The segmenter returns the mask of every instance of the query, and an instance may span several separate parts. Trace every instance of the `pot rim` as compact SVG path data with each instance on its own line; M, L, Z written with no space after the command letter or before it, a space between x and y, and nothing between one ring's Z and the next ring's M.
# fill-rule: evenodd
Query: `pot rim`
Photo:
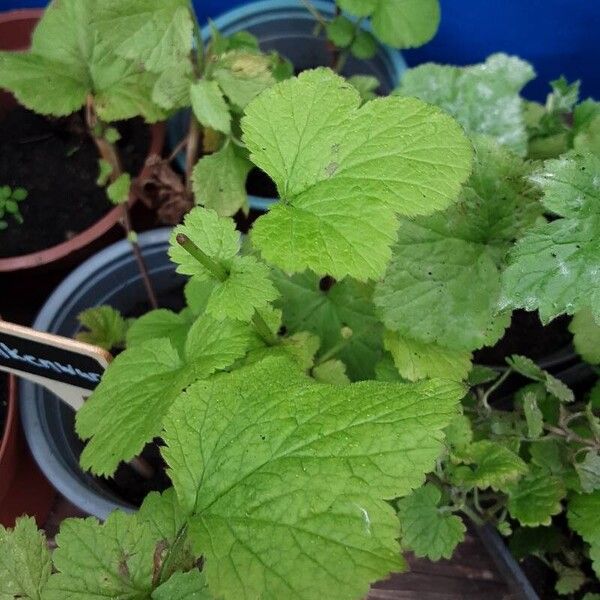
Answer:
M0 258L0 272L8 272L34 268L56 262L72 253L77 251L91 244L110 230L119 222L121 214L121 207L114 207L105 215L88 228L78 234L71 239L42 250L22 255ZM163 122L149 125L151 138L146 158L152 155L160 155L163 149L166 135L166 124ZM0 14L0 25L2 25L21 20L39 20L40 16L44 13L44 9L17 9ZM139 176L143 177L146 171L145 165L141 170ZM136 199L130 199L130 206L135 205Z

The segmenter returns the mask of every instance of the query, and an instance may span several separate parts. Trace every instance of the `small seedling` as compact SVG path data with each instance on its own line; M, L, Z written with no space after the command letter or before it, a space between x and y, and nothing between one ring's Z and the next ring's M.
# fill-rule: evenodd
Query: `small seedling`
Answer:
M19 204L27 198L28 194L27 190L21 187L13 188L7 185L5 185L0 187L0 230L4 230L8 228L9 224L6 219L10 217L19 225L23 223L23 217L21 213Z

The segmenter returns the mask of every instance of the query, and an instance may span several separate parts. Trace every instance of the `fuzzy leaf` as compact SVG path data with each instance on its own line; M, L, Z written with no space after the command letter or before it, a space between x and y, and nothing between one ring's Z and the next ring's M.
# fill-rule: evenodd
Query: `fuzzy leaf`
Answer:
M532 228L517 244L512 254L512 264L504 274L505 304L517 308L523 308L530 311L538 309L542 320L545 324L562 313L572 314L590 307L595 320L600 324L600 246L597 242L600 235L600 187L598 181L600 170L600 158L590 154L571 153L558 159L546 161L543 167L532 179L545 192L542 201L547 210L556 214L558 218L548 223Z
M365 102L375 99L377 96L376 91L380 86L380 82L376 77L365 75L355 75L348 78L348 82L359 92L362 101Z
M439 26L441 15L439 0L378 0L376 7L371 16L373 30L376 36L381 42L396 48L410 48L420 46L431 40L437 31Z
M163 450L181 505L193 512L190 528L197 550L206 555L205 572L212 594L229 599L258 596L264 599L359 598L367 593L369 583L403 566L397 543L397 519L385 500L405 495L424 480L424 473L431 468L442 447L442 429L454 415L463 390L458 384L436 381L405 385L366 382L340 387L316 383L300 372L290 360L274 358L191 387L172 408L164 430L167 447Z
M402 337L398 333L388 331L385 335L384 343L386 348L391 354L402 377L410 381L416 381L426 378L442 378L460 381L465 379L471 369L471 353L451 350L432 344L427 344Z
M351 44L355 33L354 24L350 20L343 16L338 16L327 23L326 28L327 37L334 45L340 48L346 48Z
M129 0L125 3L120 0L103 0L99 4L96 22L102 37L114 48L117 53L125 58L141 62L151 71L160 73L168 69L172 69L187 61L192 50L193 23L188 0Z
M315 366L312 370L312 374L313 378L322 383L326 383L336 385L347 385L351 383L346 373L346 366L341 360L333 359Z
M590 309L583 309L575 314L569 328L570 332L574 335L574 344L577 351L585 361L591 364L600 364L600 323L596 322Z
M155 590L151 595L152 600L213 600L214 597L209 592L204 575L199 570L195 569L186 573L177 572L171 578Z
M555 585L556 592L561 595L567 595L575 593L583 586L586 581L586 575L578 568L570 567L562 565L561 563L555 562L554 565L558 574L558 579Z
M562 402L570 403L574 401L575 397L573 392L561 381L542 369L532 360L527 357L518 355L514 355L506 359L507 364L517 372L530 379L543 383L547 392L555 397Z
M232 144L227 144L224 148L213 154L206 156L199 160L194 169L193 174L194 191L196 203L216 211L219 216L231 216L247 205L246 178L252 166L250 162L237 154Z
M445 429L446 442L448 446L459 449L464 449L472 442L473 436L472 426L469 418L464 415L460 414L455 416L449 425Z
M442 108L458 120L469 133L479 133L495 138L499 143L506 146L519 155L525 156L527 149L527 137L523 112L523 102L519 94L521 90L535 75L531 66L520 59L502 54L496 54L489 57L485 63L464 67L445 66L434 64L427 64L411 69L404 74L399 92L406 96L415 96Z
M497 490L502 489L509 483L518 479L527 472L527 466L519 456L499 443L486 440L482 440L473 443L461 453L460 457L463 463L474 466L468 474L465 470L466 482L483 489L490 487Z
M12 600L18 598L24 600L42 600L42 593L52 570L51 559L46 540L43 535L38 529L34 519L30 517L25 517L17 520L14 529L6 529L0 524L0 600Z
M101 382L77 415L76 429L82 439L90 439L81 456L81 466L99 475L111 475L121 461L128 460L139 454L145 445L161 433L163 417L182 390L195 381L230 366L238 359L244 356L253 340L253 334L247 326L236 321L217 321L207 315L198 318L190 330L182 354L176 350L168 339L155 339L133 347L119 355L105 373Z
M580 478L582 490L586 493L590 493L600 489L600 456L597 451L590 450L586 453L583 461L579 463L576 463L575 467Z
M203 265L184 250L176 241L177 235L183 233L213 260L219 263L226 271L227 275L224 281L218 281L213 277L216 283L207 302L206 311L218 319L226 317L250 322L256 310L264 309L273 301L277 299L279 295L270 278L270 270L265 264L250 256L239 256L240 238L231 219L219 217L215 211L197 207L185 217L184 223L173 230L169 253L171 259L178 264L177 272L203 279L211 277L211 273Z
M373 379L375 365L381 358L383 353L382 328L374 313L374 307L371 300L372 288L349 279L337 282L328 290L321 290L319 277L310 273L299 274L289 277L275 270L275 282L282 296L277 305L283 310L283 322L289 333L309 331L317 335L321 341L321 352L326 353L336 347L342 347L336 356L346 364L351 380ZM350 332L351 337L344 339L342 334Z
M537 403L537 398L535 394L531 393L526 393L523 398L523 408L527 424L529 438L536 439L542 435L543 431L543 415Z
M0 86L10 89L22 104L35 111L56 116L67 115L81 108L90 94L94 97L96 111L102 120L111 121L141 116L150 121L156 121L164 118L164 113L152 102L151 97L155 76L140 69L137 63L125 60L113 54L113 45L98 34L95 18L98 3L82 2L78 0L62 0L50 4L34 33L30 52L0 52Z
M569 500L567 514L569 526L577 533L588 543L593 546L600 546L600 489L594 492L587 494L574 494Z
M564 486L560 478L547 475L546 473L533 471L514 484L509 485L507 489L509 498L507 507L512 517L516 519L524 526L550 525L552 521L552 516L559 514L562 510L561 500L566 496Z
M434 344L466 354L485 345L493 345L502 335L510 320L509 312L498 313L501 297L501 275L508 251L514 242L540 215L542 209L523 178L530 170L521 160L489 140L481 138L476 141L476 159L474 172L462 193L460 202L446 211L427 217L401 220L398 237L386 275L376 288L375 301L388 328L399 332L401 336L427 344Z
M128 330L129 324L123 317L120 312L109 306L101 306L88 309L78 315L78 320L82 327L86 327L87 331L81 331L76 335L76 339L83 342L101 347L109 351L113 348L123 346Z
M265 259L288 272L300 272L308 268L321 275L328 274L339 280L347 274L363 280L381 276L388 261L397 226L393 213L409 215L429 214L453 203L470 170L471 152L468 142L456 123L438 110L413 99L390 98L374 100L363 105L355 88L328 69L316 69L277 85L260 96L247 109L242 124L245 141L251 153L251 160L276 182L281 201L255 223L252 240Z
M188 108L191 104L191 97L190 92L193 81L193 70L189 62L185 62L161 72L155 83L152 93L152 98L155 103L164 109L171 110Z
M438 488L431 484L426 484L398 502L398 516L400 521L401 541L403 548L413 551L418 557L426 557L434 561L444 558L451 558L456 546L464 540L466 528L461 518L449 512L440 511L439 506L441 499L441 493Z
M218 84L214 81L209 81L202 79L192 84L190 91L191 102L193 111L195 116L202 125L224 133L229 134L231 130L231 118L228 107L222 92Z
M253 50L245 50L233 50L222 55L214 68L213 77L218 83L221 89L231 102L240 109L244 109L257 95L277 83L271 70L273 65L271 57Z
M370 33L361 29L358 31L350 49L353 56L361 60L368 60L373 58L377 52L377 44L374 36Z
M175 313L165 309L158 309L147 313L132 323L127 333L126 344L128 348L142 345L149 341L163 338L167 338L175 349L179 351L183 351L190 326L189 322L184 315Z
M126 203L128 201L131 187L131 176L127 173L123 173L112 183L106 188L106 192L109 199L114 205L118 205Z

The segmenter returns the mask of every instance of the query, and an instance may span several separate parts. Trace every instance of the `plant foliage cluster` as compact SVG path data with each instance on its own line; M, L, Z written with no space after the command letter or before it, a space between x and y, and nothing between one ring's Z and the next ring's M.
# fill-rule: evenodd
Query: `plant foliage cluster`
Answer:
M600 364L600 103L578 100L578 85L556 80L545 106L524 101L520 90L535 74L527 62L501 54L468 68L424 65L408 72L394 95L374 98L372 82L345 79L327 67L293 76L286 59L262 52L248 33L224 38L215 29L205 45L192 12L184 0L61 0L52 4L38 27L30 53L0 55L0 83L35 111L59 115L83 108L100 152L100 181L115 204L127 199L132 182L114 159L114 121L136 115L152 122L191 106L185 179L168 197L188 215L172 232L169 255L187 281L183 311L154 310L133 321L104 306L83 313L81 339L121 352L76 418L77 433L87 442L80 464L95 475L108 477L159 437L173 488L149 495L136 515L113 513L103 525L94 519L65 521L52 556L32 520L22 519L12 531L0 530L0 597L42 599L111 597L136 599L189 598L361 598L370 583L404 567L402 549L434 559L449 557L465 535L465 521L494 523L510 540L516 556L537 555L557 571L557 593L584 592L600 569L600 388L580 397L525 356L510 356L503 372L474 364L474 353L501 340L516 308L538 312L543 323L568 314L578 353L590 364ZM422 43L433 35L439 19L438 2L403 0L398 10L385 0L339 0L340 13L333 21L319 22L342 56L366 56L369 36L401 48ZM245 180L251 168L261 169L276 185L280 202L257 220L244 240L230 217L246 206ZM502 411L492 402L504 382L516 373L530 381ZM565 514L573 535L567 544L555 522ZM51 77L55 84L47 97L39 94L40 80ZM156 177L164 176L167 165L158 163ZM372 34L360 28L369 19Z

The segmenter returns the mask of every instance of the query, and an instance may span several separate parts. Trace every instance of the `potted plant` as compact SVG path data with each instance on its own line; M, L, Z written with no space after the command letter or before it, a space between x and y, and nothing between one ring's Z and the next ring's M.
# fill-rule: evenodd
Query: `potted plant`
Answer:
M127 76L124 62L120 74L113 77L91 43L85 53L75 52L77 36L84 33L91 40L95 35L93 26L81 19L64 20L70 9L54 4L46 12L30 10L5 13L1 16L0 86L13 92L22 105L16 105L13 96L3 92L0 98L0 127L2 131L2 163L0 167L0 186L4 192L16 191L16 195L5 200L2 220L0 270L4 272L34 267L54 262L88 246L124 219L124 208L111 206L103 187L108 181L106 169L101 173L96 142L107 134L120 149L124 166L135 174L142 170L147 156L160 155L164 140L164 125L158 124L148 128L138 120L109 126L99 125L94 135L94 122L85 122L84 113L94 120L92 106L100 106L100 112L110 121L142 117L151 122L162 119L162 113L143 97L147 90L147 82L142 85L144 74ZM36 69L44 69L46 79L36 81ZM53 213L55 227L48 227L47 215ZM27 50L32 34L33 42L31 50ZM88 81L86 71L94 74ZM56 49L58 38L63 45ZM119 129L124 137L118 141ZM87 104L87 112L80 110Z
M437 0L408 5L402 10L390 11L385 7L375 10L375 3L332 2L289 0L269 0L248 3L224 14L202 30L202 38L208 46L215 29L226 37L243 36L246 40L248 32L253 35L258 46L265 52L275 52L290 61L296 73L320 66L330 66L345 76L360 89L365 98L371 98L376 94L387 95L396 87L406 66L397 49L421 45L433 37L439 24L440 12ZM249 173L243 172L232 187L236 192L236 202L225 207L230 211L248 207L261 211L267 210L277 198L274 183L257 169L251 169ZM177 147L189 127L190 111L178 112L169 122L169 135L172 147ZM199 170L196 201L201 203L207 198L216 196L205 191ZM212 147L205 150L206 163L225 160L219 154L211 156ZM244 107L245 98L237 96L241 102L233 102L235 112ZM179 157L180 168L185 169L185 156L182 152ZM227 80L216 78L225 87L223 91L228 96ZM200 121L201 128L209 125ZM212 200L213 208L219 209Z
M39 525L43 524L51 508L54 497L54 490L40 472L28 452L22 435L19 417L16 382L13 378L0 373L0 525L7 527L14 526L16 518L24 514L32 515Z

